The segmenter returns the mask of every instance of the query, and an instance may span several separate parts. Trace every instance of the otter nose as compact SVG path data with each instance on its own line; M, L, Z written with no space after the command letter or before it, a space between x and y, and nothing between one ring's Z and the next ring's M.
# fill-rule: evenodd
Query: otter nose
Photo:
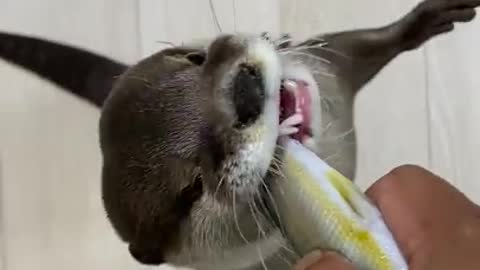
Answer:
M236 124L237 128L242 128L247 127L257 119L262 112L265 101L265 91L264 82L260 68L254 65L244 63L239 65L237 73L233 81L233 101L237 117L237 122Z

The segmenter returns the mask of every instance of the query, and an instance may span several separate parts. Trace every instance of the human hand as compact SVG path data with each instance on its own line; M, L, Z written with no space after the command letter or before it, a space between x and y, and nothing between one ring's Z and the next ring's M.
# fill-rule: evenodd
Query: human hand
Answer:
M402 166L395 169L383 177L368 189L366 193L379 208L408 262L410 270L478 269L480 262L480 212L480 207L472 202L462 193L443 179L424 169L416 166ZM301 260L296 269L321 270L351 270L355 268L338 256L332 255L328 257L307 257Z
M355 270L355 268L345 259L339 255L333 252L325 252L315 251L301 259L297 264L293 270Z

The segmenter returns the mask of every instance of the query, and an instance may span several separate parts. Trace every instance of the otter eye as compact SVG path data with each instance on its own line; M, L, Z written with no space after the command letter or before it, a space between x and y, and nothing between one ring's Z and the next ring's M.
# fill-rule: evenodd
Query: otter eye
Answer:
M270 33L266 32L262 32L261 34L261 38L267 41L271 41L271 38Z
M183 200L192 203L196 201L196 200L200 198L203 192L203 176L201 173L197 173L199 174L196 174L193 182L192 183L181 190L181 196Z
M201 66L205 61L206 57L205 53L199 52L193 52L195 53L190 53L185 56L189 61L196 65Z

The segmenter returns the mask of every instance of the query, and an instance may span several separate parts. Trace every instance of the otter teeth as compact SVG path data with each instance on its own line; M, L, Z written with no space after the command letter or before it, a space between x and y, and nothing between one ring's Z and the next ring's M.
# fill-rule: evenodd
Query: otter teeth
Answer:
M298 90L298 84L296 81L289 79L290 80L286 80L284 84L285 90L290 91L295 96L295 100L298 100L298 93L297 88ZM300 110L300 106L299 106L298 102L296 102L295 107L296 112L299 112Z
M279 135L282 136L291 135L297 133L299 130L299 128L295 127L303 122L303 116L301 112L297 112L284 120L280 125L279 131Z

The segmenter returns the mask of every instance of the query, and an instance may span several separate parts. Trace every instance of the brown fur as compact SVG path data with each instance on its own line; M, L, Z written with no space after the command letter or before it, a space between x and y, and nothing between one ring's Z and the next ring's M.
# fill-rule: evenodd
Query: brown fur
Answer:
M221 36L215 40L209 48L206 62L202 58L206 48L179 48L163 51L139 63L126 72L116 84L103 109L100 127L102 151L104 159L103 178L103 197L108 216L119 235L129 244L132 255L142 263L158 264L175 255L187 242L193 246L198 239L181 236L192 222L192 211L208 213L202 206L193 207L201 200L203 193L210 197L220 181L216 171L224 160L236 151L236 146L242 141L234 135L243 133L233 126L240 113L232 107L231 88L222 84L224 80L240 67L235 63L245 52L245 45L233 36ZM386 27L323 35L289 48L294 49L308 46L302 52L329 60L331 64L327 71L336 74L336 79L315 77L325 86L320 95L324 97L340 96L343 103L335 105L335 113L322 107L325 115L324 124L334 122L334 128L329 131L332 137L353 128L352 106L355 93L401 52L416 48L435 35L450 31L454 22L471 20L473 10L480 2L473 0L427 0L402 19ZM332 165L350 177L354 177L355 163L355 136L352 132L344 138L336 141L317 141L320 156L328 157L342 149L340 159L331 161ZM314 47L322 41L327 41L327 50ZM300 59L305 62L312 61L308 56ZM463 16L452 16L452 10ZM248 218L242 216L247 224Z
M251 61L247 48L253 41L240 35L219 36L203 47L178 47L164 50L145 59L130 68L94 54L45 41L0 33L0 56L34 71L99 106L104 105L100 122L100 141L103 158L102 189L105 210L114 229L129 246L132 256L145 265L169 262L181 265L195 265L200 269L275 269L289 269L299 255L288 251L288 241L275 236L279 232L267 207L269 182L264 183L266 170L261 163L267 159L269 165L274 158L266 144L274 142L275 125L271 107L274 98L265 85L265 59ZM320 86L318 95L322 97L314 111L322 117L315 129L312 150L348 177L354 178L356 156L353 108L354 95L393 59L403 52L417 48L434 36L451 31L455 23L471 21L480 0L425 0L400 20L383 27L320 35L297 44L287 38L277 43L278 56L287 65L296 60L315 74L314 79ZM272 244L281 247L261 260L256 251L257 245L248 244L263 242L272 251ZM123 71L106 100L109 89L114 77ZM63 58L58 56L59 49L62 55L70 55L67 67Z

